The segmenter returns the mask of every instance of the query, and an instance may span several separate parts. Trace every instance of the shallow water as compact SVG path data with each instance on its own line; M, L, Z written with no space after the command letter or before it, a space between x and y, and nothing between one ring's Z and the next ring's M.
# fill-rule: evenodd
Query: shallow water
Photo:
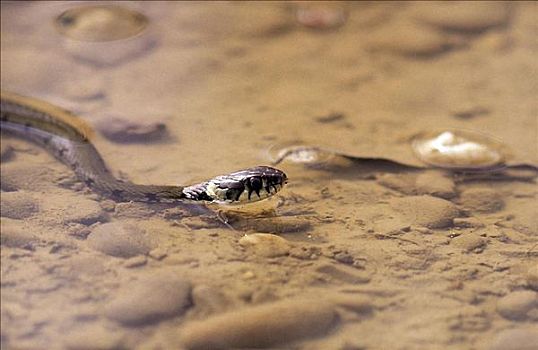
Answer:
M136 182L152 184L191 184L219 174L274 161L275 150L302 144L347 155L317 158L306 151L277 164L289 175L289 184L273 199L242 207L171 206L113 202L97 196L79 183L65 166L31 143L2 134L1 341L4 349L35 348L194 348L393 349L530 349L538 340L538 240L536 206L537 125L536 80L536 3L468 3L225 3L121 2L117 4L145 15L148 26L129 25L129 17L92 16L88 19L54 22L67 10L82 4L55 2L2 2L1 89L35 97L71 110L96 129L93 141L114 173ZM431 168L412 153L413 134L445 128L480 132L505 145L508 165L526 165L499 173L463 173ZM390 161L359 161L357 157L382 158Z

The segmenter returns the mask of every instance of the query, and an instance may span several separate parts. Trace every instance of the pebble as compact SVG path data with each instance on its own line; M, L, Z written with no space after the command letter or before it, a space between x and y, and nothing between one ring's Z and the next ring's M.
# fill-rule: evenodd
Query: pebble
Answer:
M371 279L370 275L366 273L355 268L343 265L338 265L327 263L323 263L315 269L316 271L328 277L332 280L340 281L340 282L352 284L361 284L368 283Z
M2 164L1 187L3 191L15 191L19 190L34 191L37 189L45 189L54 186L61 174L60 172L43 166L31 165L19 162L12 162L10 163Z
M191 294L191 284L187 281L177 276L176 273L167 273L161 272L155 275L149 276L134 283L130 283L116 292L115 297L106 307L105 312L106 317L122 324L130 326L150 324L169 318L182 315L191 304L190 296Z
M114 212L115 216L119 218L134 218L139 219L149 217L155 214L155 210L152 209L147 205L143 203L129 202L119 203L115 204Z
M447 199L453 198L456 194L454 181L452 179L437 171L428 171L419 174L416 179L415 184L416 189L416 193L420 195L424 194L442 198Z
M415 194L415 178L410 174L398 174L387 173L377 176L377 182L381 185L388 188L393 189L399 192L406 194Z
M114 331L107 329L102 325L98 324L90 324L73 330L71 330L64 335L63 342L64 348L71 350L91 350L95 349L104 350L110 350L126 348L122 335L116 331Z
M160 248L155 248L149 252L149 256L155 260L159 260L157 261L164 259L167 255L166 251Z
M372 34L367 45L372 51L386 52L406 57L413 58L424 57L422 58L435 57L448 51L461 44L457 40L434 31L408 22L395 23L391 26L387 26L382 30Z
M33 250L35 244L39 241L37 237L30 233L28 231L23 225L22 221L3 218L0 222L0 244L3 246L26 249Z
M159 122L139 122L113 116L109 116L100 120L96 124L96 129L104 136L111 141L118 143L145 143L164 139L167 134L167 128L165 123Z
M472 33L481 32L494 27L503 26L507 24L510 16L510 10L506 3L466 2L460 1L458 2L428 3L421 3L421 6L417 7L417 11L415 17L419 22L427 24L446 31L454 32L468 32Z
M147 263L147 259L146 256L142 255L138 255L127 259L124 261L123 266L127 268L134 268L142 266L146 264Z
M465 233L453 239L452 242L455 246L467 252L472 252L479 253L483 251L487 245L487 240L475 233Z
M339 252L335 254L334 254L333 258L337 261L341 263L348 264L353 264L354 260L354 256L347 252Z
M314 300L298 299L296 300L287 300L264 304L222 314L185 325L181 332L181 338L185 347L192 350L199 349L259 348L269 348L295 341L303 338L320 336L335 326L337 322L337 315L334 305L321 299Z
M303 218L297 217L286 216L275 218L245 219L242 217L233 213L229 214L227 212L227 216L232 227L238 230L251 230L263 233L294 233L308 231L311 227L311 222Z
M47 217L47 220L66 224L71 223L80 223L86 225L90 225L100 221L107 221L107 216L97 201L87 199L78 194L66 190L59 194L52 194L45 197L42 204L43 212Z
M455 205L448 201L440 198L424 195L422 196L412 196L401 198L395 198L390 200L389 202L392 208L401 215L413 225L422 226L432 229L435 228L443 228L451 226L453 219L459 216L459 211Z
M381 185L395 190L402 193L410 195L428 195L448 199L452 198L456 195L455 190L455 185L453 180L439 172L433 171L427 171L416 176L413 174L383 174L377 177L377 182Z
M229 306L230 302L221 292L210 286L206 285L196 285L192 291L192 300L195 307L198 315L206 316L212 314L225 311Z
M90 247L105 254L117 257L128 258L140 255L144 255L149 253L154 248L154 244L144 230L131 223L122 224L115 222L100 225L93 229L87 240Z
M288 241L281 237L273 234L260 233L256 233L243 236L239 241L239 244L247 249L247 251L251 252L256 255L269 258L272 257L276 257L286 255L290 252L290 245Z
M462 228L481 228L485 226L479 219L472 217L468 218L454 218L453 221L454 226Z
M535 328L516 328L514 329L509 329L502 331L498 334L493 342L487 350L536 350L538 342L538 330Z
M307 6L298 6L296 13L296 19L299 24L306 27L319 30L324 30L333 29L342 26L346 20L346 14L343 7L335 6L330 6L317 4L315 5L311 4Z
M36 200L32 195L22 191L17 191L13 192L3 192L1 196L0 195L1 216L10 218L15 219L24 219L34 215L39 211L39 206Z
M514 291L500 299L497 304L497 312L505 318L512 320L522 320L526 319L529 312L538 307L538 293L533 291L522 290L520 291Z
M535 266L530 267L526 274L527 285L532 289L536 291L538 291L538 264L533 265Z
M463 191L460 195L460 202L464 208L472 211L484 213L491 213L496 212L500 210L504 207L504 202L500 193L492 189L486 188L473 188Z

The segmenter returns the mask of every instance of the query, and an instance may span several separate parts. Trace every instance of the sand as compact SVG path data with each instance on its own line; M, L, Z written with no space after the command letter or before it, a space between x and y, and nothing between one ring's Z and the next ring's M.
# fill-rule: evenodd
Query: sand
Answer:
M536 3L238 3L120 2L148 16L148 26L136 36L119 41L91 42L77 40L58 31L52 21L65 10L76 5L62 2L2 2L1 89L37 97L71 110L97 130L92 140L117 176L147 184L189 184L238 169L271 163L270 151L291 144L313 145L355 156L387 158L416 168L352 162L314 166L284 162L279 165L291 181L276 197L253 206L228 207L188 205L174 207L133 203L115 203L95 194L78 182L69 170L35 145L2 134L1 197L1 344L3 349L200 349L229 348L332 349L533 349L538 339L538 229L536 172L537 158L536 20L538 9ZM526 176L458 176L447 170L431 169L413 154L410 139L414 134L445 128L472 130L506 145L510 164L528 164Z

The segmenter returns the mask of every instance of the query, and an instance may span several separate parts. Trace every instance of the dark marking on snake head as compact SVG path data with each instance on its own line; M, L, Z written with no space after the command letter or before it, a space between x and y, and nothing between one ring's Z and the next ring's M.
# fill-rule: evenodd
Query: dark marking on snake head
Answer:
M84 181L85 183L88 187L92 187L95 183L95 182L92 178L88 178Z
M263 182L261 178L259 177L251 177L248 182L250 186L249 196L249 200L250 198L251 192L254 191L257 195L259 199L260 197L260 190L261 190L263 186Z

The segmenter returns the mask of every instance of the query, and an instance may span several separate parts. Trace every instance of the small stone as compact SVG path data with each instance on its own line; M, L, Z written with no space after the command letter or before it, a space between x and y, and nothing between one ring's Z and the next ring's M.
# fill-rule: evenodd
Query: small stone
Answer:
M88 227L82 224L77 223L73 223L69 225L68 235L81 239L86 239L89 234L91 233L91 229Z
M142 255L138 255L127 259L124 261L123 266L127 268L133 268L142 266L146 264L147 263L147 259L146 257Z
M100 221L106 221L107 219L106 215L103 211L98 202L85 198L80 195L64 189L61 194L52 194L45 197L42 203L42 212L46 215L46 220L55 223L69 224L72 223L80 223L86 225L90 225Z
M510 16L510 6L504 3L495 3L455 1L454 2L432 3L422 3L417 8L415 17L420 22L425 23L440 29L451 32L466 32L473 33L482 32L488 29L506 25Z
M164 259L167 255L167 253L163 250L160 248L155 248L149 252L149 256L154 259L156 260L160 260Z
M370 275L362 271L355 268L342 265L337 265L325 263L317 267L316 271L321 273L330 278L342 282L352 284L361 284L368 283L371 279Z
M460 196L460 202L464 207L466 209L477 212L486 213L491 213L496 212L500 210L504 207L504 202L500 193L492 189L486 188L472 188L462 192Z
M115 204L115 216L121 218L134 218L138 219L148 217L154 215L155 211L143 203L129 202L119 203Z
M415 178L410 174L399 174L386 173L380 174L377 178L377 182L381 185L388 188L393 189L399 192L406 194L415 194Z
M409 22L398 22L394 21L390 26L386 25L381 29L371 34L367 46L373 51L386 52L410 58L427 58L437 56L446 52L461 44L458 40L434 31Z
M122 349L126 347L122 335L116 331L106 329L103 325L95 324L90 324L70 331L64 335L63 342L65 348L71 350L93 350L91 349L107 350Z
M333 29L342 26L346 20L346 14L343 7L335 6L329 6L326 4L315 4L313 3L307 6L301 5L297 7L296 14L296 19L298 23L306 27L319 30L324 30Z
M354 260L353 256L347 252L339 252L334 255L334 259L339 262L346 264L353 264Z
M455 186L454 181L450 178L439 172L435 171L429 171L421 173L417 176L415 184L416 189L416 193L420 195L423 194L429 195L446 199L449 199L455 197Z
M90 247L105 254L117 257L129 258L135 256L148 254L154 248L154 244L144 230L133 224L128 223L124 224L113 222L100 225L93 229L87 240Z
M21 191L16 191L14 192L3 192L0 197L1 215L2 217L6 217L14 219L24 219L34 215L39 211L39 206L37 200L31 195L25 192Z
M467 233L457 237L452 240L452 244L453 244L457 247L462 249L467 252L472 252L479 253L483 251L487 244L487 240L475 233Z
M516 291L509 294L500 299L497 304L497 310L499 314L505 318L513 320L522 320L526 319L529 312L534 309L538 307L538 293L531 291L527 291L523 290L521 291Z
M144 278L117 291L115 298L106 307L105 315L110 319L125 325L131 326L155 323L164 319L181 315L190 305L191 284L175 275L175 273L162 273Z
M276 218L265 218L244 220L244 218L238 215L231 213L226 213L227 217L231 226L238 230L245 229L254 230L263 233L294 233L308 231L311 227L311 222L300 217L287 216Z
M190 350L205 349L254 348L268 348L296 341L305 338L323 335L336 325L338 317L333 304L322 300L286 300L249 307L215 316L199 321L190 323L184 326L181 332L181 338L185 347Z
M527 283L530 288L536 291L538 291L538 265L536 264L530 268L527 272L526 277Z
M24 225L22 221L3 218L0 223L0 243L2 246L26 249L30 250L34 250L34 245L39 241L37 237L28 231L28 229L24 227Z
M413 230L422 234L432 234L435 232L430 229L426 227L418 226L413 226L412 229Z
M279 236L271 234L256 233L243 236L239 241L239 244L255 254L264 257L276 257L286 255L289 253L290 248L290 244L283 238Z
M472 218L454 218L453 221L454 226L464 228L481 228L485 226L479 219L471 217Z
M394 210L402 215L404 219L410 222L411 224L423 226L431 229L436 228L443 228L451 226L453 219L459 215L459 211L453 203L440 198L425 195L423 196L412 196L401 198L397 198L390 200L390 205Z
M535 328L516 328L514 329L509 329L501 331L496 337L494 341L488 349L489 350L536 350L538 342L538 330Z
M2 165L2 173L0 179L2 191L13 191L24 190L30 192L38 189L42 190L48 188L53 187L61 175L61 173L45 166L28 164L21 162L10 162Z
M111 200L102 200L104 201L100 201L99 203L102 209L108 212L114 212L116 206L116 202L115 202Z
M119 143L134 143L141 142L145 143L154 141L161 140L166 136L167 132L166 124L159 122L138 122L117 117L107 117L96 124L96 127L108 140Z

